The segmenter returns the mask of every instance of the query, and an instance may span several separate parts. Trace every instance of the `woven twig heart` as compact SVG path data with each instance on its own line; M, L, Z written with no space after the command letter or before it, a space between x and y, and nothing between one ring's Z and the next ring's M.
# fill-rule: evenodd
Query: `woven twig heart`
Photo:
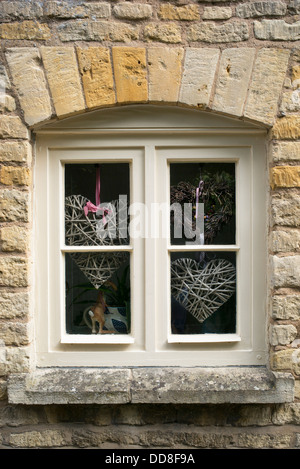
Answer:
M102 210L99 214L98 212L90 212L85 216L84 208L89 201L87 198L81 195L72 195L65 198L65 237L67 245L75 246L112 245L128 244L127 231L125 237L119 236L119 213L123 210L127 215L127 203L122 199L118 200L114 200L108 203L101 203ZM104 209L106 209L106 213L105 217L108 225L108 229L104 229ZM111 236L107 236L110 232Z
M118 224L119 219L118 210L127 210L126 202L122 207L122 201L114 201L100 206L108 209L105 213L103 210L99 213L89 212L87 216L83 209L90 200L80 195L73 195L65 198L65 234L66 244L73 246L113 245L128 244L128 237L119 237ZM127 261L129 253L116 251L115 252L91 253L70 253L71 257L86 277L95 288L99 288L104 283L111 278L121 265ZM109 232L104 228L105 223L103 219L105 217L108 224ZM109 233L113 236L108 236Z
M222 306L232 295L235 291L236 287L236 276L235 267L229 262L223 259L215 259L207 263L205 267L201 268L195 260L188 258L180 258L171 263L171 292L175 299L201 323L210 316Z
M93 286L97 289L113 276L114 273L118 270L121 265L128 261L128 252L117 251L119 252L91 253L71 253L72 258L82 272Z

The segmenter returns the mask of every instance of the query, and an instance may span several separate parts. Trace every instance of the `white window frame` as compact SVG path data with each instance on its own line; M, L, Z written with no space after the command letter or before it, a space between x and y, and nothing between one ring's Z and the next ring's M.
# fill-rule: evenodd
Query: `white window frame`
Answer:
M155 111L146 121L135 115L134 108L123 126L103 125L104 111L86 123L83 116L65 126L55 125L38 130L36 144L35 203L35 276L36 359L38 366L210 366L265 365L267 361L266 328L267 282L267 232L266 223L267 201L267 172L265 152L265 131L251 125L235 124L225 118L209 117L201 113L194 114L188 123L169 116L163 128L159 127ZM64 244L64 163L93 163L101 161L121 161L130 163L131 203L140 202L150 209L151 205L169 202L169 163L173 161L199 161L232 162L236 163L237 236L235 245L217 246L201 246L201 250L225 251L230 250L237 253L237 330L235 334L174 335L170 333L169 253L179 247L169 245L169 240L150 237L130 239L130 246L121 247L131 254L132 325L130 335L72 335L65 332L64 283L64 253L76 250ZM112 248L84 247L77 250L98 251ZM180 250L200 250L195 246L180 246ZM167 216L164 221L168 227L169 221Z

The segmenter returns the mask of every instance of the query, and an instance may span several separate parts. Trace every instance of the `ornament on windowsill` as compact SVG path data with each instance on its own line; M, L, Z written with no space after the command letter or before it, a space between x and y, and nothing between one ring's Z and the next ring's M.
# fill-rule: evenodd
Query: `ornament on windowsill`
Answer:
M100 168L97 166L96 177L96 203L94 204L85 197L81 195L72 195L65 198L65 235L66 245L71 246L118 246L128 244L129 242L127 231L127 201L121 198L107 203L100 203ZM71 257L90 282L97 288L111 278L114 273L128 258L128 252L115 251L113 252L91 253L70 253ZM125 224L125 236L123 231L120 237L120 218Z

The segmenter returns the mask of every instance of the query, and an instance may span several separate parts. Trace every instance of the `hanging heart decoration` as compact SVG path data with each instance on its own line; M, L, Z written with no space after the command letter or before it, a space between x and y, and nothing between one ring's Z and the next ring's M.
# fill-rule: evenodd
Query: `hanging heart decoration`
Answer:
M233 294L236 290L236 270L232 263L223 259L215 259L210 261L202 268L196 260L189 258L179 258L171 263L171 292L175 299L201 323L221 307Z
M129 257L129 253L121 251L116 252L86 253L71 253L71 257L90 283L97 289L101 287L106 281L110 279L113 275L120 267L122 265L128 261Z
M96 204L94 204L85 197L81 195L72 195L65 198L65 241L67 246L116 246L125 245L129 243L127 228L127 216L128 212L127 201L121 198L107 203L100 203L100 170L98 166L96 174ZM115 252L89 253L70 253L71 257L86 277L92 284L95 288L99 288L102 284L112 277L122 264L128 260L128 252L113 251ZM120 237L120 214L122 214L122 219L125 226Z

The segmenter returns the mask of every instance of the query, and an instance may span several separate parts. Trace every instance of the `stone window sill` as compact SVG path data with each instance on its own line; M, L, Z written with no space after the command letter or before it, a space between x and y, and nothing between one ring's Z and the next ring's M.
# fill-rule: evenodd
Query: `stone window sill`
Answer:
M292 402L294 397L294 377L289 373L274 373L262 367L196 368L145 367L138 368L41 368L27 374L15 374L10 376L8 384L8 394L9 402L14 404L35 405L64 404L124 404L131 403L210 404L233 403L241 404L254 403L281 403Z

